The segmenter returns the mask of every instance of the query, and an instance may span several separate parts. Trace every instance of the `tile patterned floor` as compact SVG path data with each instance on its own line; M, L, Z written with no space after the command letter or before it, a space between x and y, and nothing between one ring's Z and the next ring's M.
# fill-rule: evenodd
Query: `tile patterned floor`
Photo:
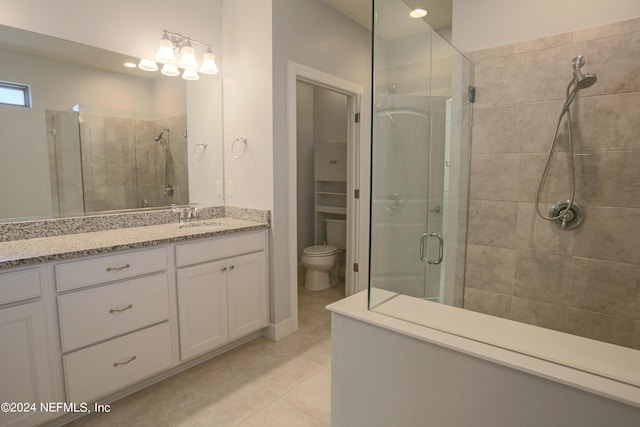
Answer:
M140 426L193 427L242 426L313 427L330 425L330 314L324 307L328 304L344 297L344 284L324 291L311 292L299 287L299 328L297 332L277 342L260 338L112 404L110 414L92 414L68 425L73 427Z

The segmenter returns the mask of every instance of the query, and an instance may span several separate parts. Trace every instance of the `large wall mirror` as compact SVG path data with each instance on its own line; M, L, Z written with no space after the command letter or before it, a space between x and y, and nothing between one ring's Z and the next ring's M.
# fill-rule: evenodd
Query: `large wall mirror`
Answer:
M0 104L0 221L65 216L128 209L156 208L193 203L222 206L224 197L215 190L222 187L222 118L221 79L216 76L202 76L197 82L123 66L128 62L137 63L139 59L76 43L0 25L0 84L13 83L27 86L30 93L30 107Z

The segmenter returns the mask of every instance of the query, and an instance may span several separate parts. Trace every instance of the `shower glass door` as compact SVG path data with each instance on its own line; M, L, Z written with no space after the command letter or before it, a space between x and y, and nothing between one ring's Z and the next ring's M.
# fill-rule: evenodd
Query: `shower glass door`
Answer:
M374 86L372 124L372 190L370 272L370 308L374 309L379 304L399 293L418 298L454 305L461 305L464 274L464 243L466 239L466 218L469 168L470 110L468 95L471 73L471 64L422 19L415 19L408 16L411 9L402 0L376 0L374 5L373 76Z

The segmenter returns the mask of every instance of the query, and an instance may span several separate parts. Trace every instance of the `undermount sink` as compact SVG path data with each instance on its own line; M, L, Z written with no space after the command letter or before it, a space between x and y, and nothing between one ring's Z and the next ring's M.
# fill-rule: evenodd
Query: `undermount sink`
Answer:
M206 221L194 221L180 224L178 228L191 228L199 230L214 230L221 229L227 227L219 221Z

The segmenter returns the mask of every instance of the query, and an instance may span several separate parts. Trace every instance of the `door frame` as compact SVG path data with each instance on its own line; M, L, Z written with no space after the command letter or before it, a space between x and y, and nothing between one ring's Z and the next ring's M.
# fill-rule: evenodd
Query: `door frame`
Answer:
M297 93L296 82L300 81L331 90L347 96L348 127L347 144L347 172L348 176L347 191L347 217L346 290L346 294L350 295L358 291L358 275L351 266L358 261L358 246L359 202L354 196L355 189L359 189L360 124L355 121L356 114L360 112L361 97L364 92L363 88L356 84L332 75L292 61L288 61L287 68L287 130L289 169L288 216L289 275L291 319L291 332L298 330L298 299L297 270L298 266L297 247L297 106Z

